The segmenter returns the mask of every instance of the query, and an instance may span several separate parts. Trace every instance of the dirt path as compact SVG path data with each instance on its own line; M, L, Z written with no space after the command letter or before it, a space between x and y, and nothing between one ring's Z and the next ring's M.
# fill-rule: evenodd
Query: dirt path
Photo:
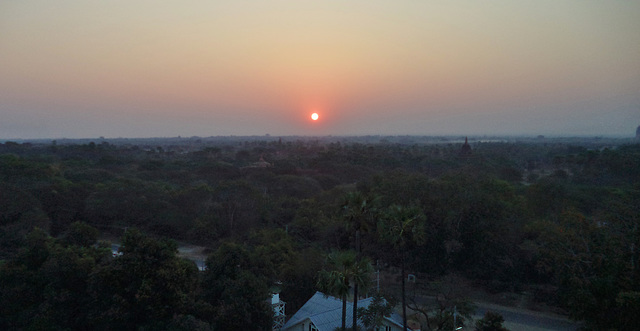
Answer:
M178 249L177 255L184 258L194 261L200 270L204 270L206 258L207 256L205 252L206 248L201 246L197 246L184 244L179 244ZM118 254L118 250L121 243L111 240L111 249L114 256Z
M415 275L417 280L415 283L411 282L407 283L407 290L408 296L415 295L415 299L419 305L436 306L436 296L443 293L448 297L468 298L477 308L472 316L473 320L467 322L467 327L463 330L474 330L475 322L483 317L488 310L501 314L505 320L504 325L507 329L514 331L527 330L536 331L541 330L576 331L582 324L572 321L565 315L559 313L560 309L532 301L532 297L528 292L515 293L509 292L491 293L463 277L454 274L435 279L424 275ZM400 292L400 283L399 273L395 270L391 270L380 274L380 287L399 298Z

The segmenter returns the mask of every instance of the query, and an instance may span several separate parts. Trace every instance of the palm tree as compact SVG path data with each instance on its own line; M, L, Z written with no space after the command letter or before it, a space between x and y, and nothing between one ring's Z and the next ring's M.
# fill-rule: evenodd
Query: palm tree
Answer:
M424 216L421 209L417 207L405 207L398 205L392 205L387 209L383 218L379 223L378 230L382 239L390 243L400 255L401 269L401 273L403 321L403 327L405 331L407 330L406 304L405 285L405 253L407 246L410 242L421 243L424 239L424 230L422 220Z
M354 290L353 313L353 318L352 327L354 331L357 330L357 309L358 293L357 291L358 287L369 288L371 284L371 276L373 272L373 267L371 262L369 258L363 257L358 257L359 253L356 257L357 259L356 263L351 271L350 279L353 285Z
M361 251L361 231L367 231L374 209L372 205L373 200L369 198L359 191L346 193L345 200L342 206L347 223L346 222L347 228L353 228L355 231L355 240L354 247L356 251L356 258L358 262L360 261ZM356 281L354 284L353 318L353 322L354 329L357 324L358 302L358 291L359 285Z
M362 193L358 191L346 193L342 208L344 212L344 216L347 221L347 227L355 229L355 249L358 254L361 254L360 239L361 231L366 231L368 228L374 211L373 204L374 200L366 196Z
M327 269L320 271L318 285L321 292L339 297L342 301L342 331L346 330L346 315L347 297L349 293L349 271L355 264L355 253L351 251L347 251L343 252L334 252L327 256L327 262L326 260Z
M340 252L334 252L328 255L327 260L327 269L320 271L319 276L318 287L322 293L338 296L342 299L342 330L346 330L346 315L347 299L351 284L362 286L368 286L371 280L371 274L373 270L369 259L362 259L358 260L356 252L352 251L344 251ZM357 322L352 327L357 327Z

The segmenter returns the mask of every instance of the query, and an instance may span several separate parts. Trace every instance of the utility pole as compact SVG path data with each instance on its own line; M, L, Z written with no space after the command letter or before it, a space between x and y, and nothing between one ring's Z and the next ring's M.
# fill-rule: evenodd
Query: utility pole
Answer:
M457 312L456 307L454 304L453 320L453 329L456 330L456 326Z
M456 327L457 317L457 312L456 305L454 305L453 320L453 330L455 331L460 330L462 329L462 325L461 327Z
M380 273L379 260L377 260L376 263L376 280L377 288L376 288L378 295L380 292Z

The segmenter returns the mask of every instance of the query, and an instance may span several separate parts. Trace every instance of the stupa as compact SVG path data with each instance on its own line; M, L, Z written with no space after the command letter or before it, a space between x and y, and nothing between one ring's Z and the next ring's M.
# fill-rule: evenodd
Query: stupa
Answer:
M460 150L459 155L462 157L468 157L472 155L472 151L471 147L468 142L468 137L465 137L465 142L462 146Z

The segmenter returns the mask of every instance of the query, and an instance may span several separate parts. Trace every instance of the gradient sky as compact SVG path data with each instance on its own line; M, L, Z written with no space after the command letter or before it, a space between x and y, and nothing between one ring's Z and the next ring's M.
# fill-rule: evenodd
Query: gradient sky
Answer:
M0 2L0 138L45 138L148 137L240 135L337 135L394 134L431 135L451 134L604 135L633 135L640 122L640 1L524 1L308 0L161 1L117 0L5 0ZM312 122L309 117L313 111L320 113L320 121Z

